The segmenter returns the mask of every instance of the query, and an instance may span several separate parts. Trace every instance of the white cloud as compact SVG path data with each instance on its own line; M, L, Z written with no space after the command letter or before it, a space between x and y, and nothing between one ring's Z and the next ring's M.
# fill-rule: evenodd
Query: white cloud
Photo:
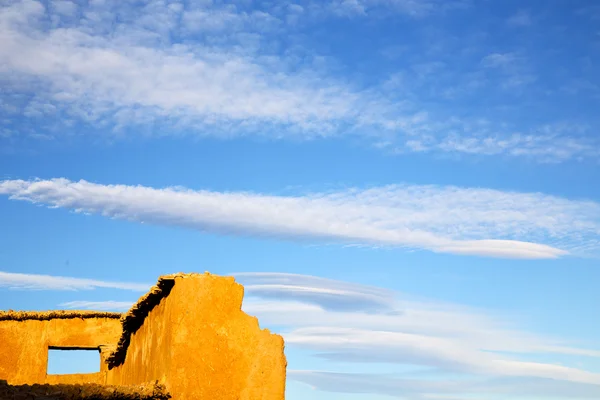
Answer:
M385 291L387 300L374 309L369 299L365 300L370 309L356 305L356 293L371 293L372 287L302 275L273 273L234 274L237 281L265 287L272 286L278 293L278 301L274 301L269 290L247 293L243 308L245 312L257 316L262 326L277 326L283 335L287 347L296 351L303 349L327 361L333 361L332 368L347 363L356 363L351 371L371 371L377 369L380 374L346 373L289 370L289 378L310 384L318 389L337 392L386 394L396 396L402 394L415 399L454 394L457 399L468 394L490 395L495 392L510 395L531 395L537 398L551 397L553 393L549 386L566 398L591 397L600 390L600 374L576 367L550 361L542 362L533 360L531 355L544 354L546 360L552 360L552 355L600 357L599 350L572 347L567 343L558 339L519 330L510 318L488 310L470 308L454 304L422 299L417 301L402 293ZM321 306L320 290L326 289L335 293L340 293L350 286L347 299L349 306L344 311ZM415 372L407 374L385 374L384 364L390 365L389 371L394 371L393 365L412 366ZM302 286L308 294L302 302L298 301L295 286ZM287 282L288 289L281 288L281 281ZM425 379L418 377L419 373L426 375Z
M111 311L126 311L130 309L134 302L111 301L71 301L69 302L62 303L58 306L68 309L84 309L88 310Z
M0 182L0 193L16 200L25 200L50 206L126 220L184 227L216 233L327 241L369 245L385 245L430 250L436 252L511 258L555 258L569 253L578 254L584 249L592 253L599 248L598 237L600 230L600 205L591 201L576 201L535 193L503 192L499 190L419 185L394 185L365 189L348 189L335 192L286 197L242 192L227 192L195 191L177 188L156 189L142 186L104 185L83 181L75 182L64 179L26 181L8 180Z
M500 155L505 154L513 156L522 156L531 157L545 163L556 163L575 158L600 156L600 151L597 145L591 140L566 136L558 137L550 135L546 136L541 135L521 134L516 133L509 136L485 136L481 137L458 135L450 135L443 138L435 137L423 137L407 141L405 147L414 152L427 152L440 151L446 153L459 153L475 155ZM571 128L575 133L579 130L575 126ZM399 152L405 151L400 147Z
M481 60L481 65L487 69L499 71L504 74L504 78L499 81L498 85L504 89L507 89L514 93L519 87L534 83L538 78L534 70L525 56L510 52L508 53L493 53L486 56ZM529 135L533 136L535 141L545 140L550 141L557 138L550 136Z
M244 285L250 298L245 301L244 308L247 312L260 316L261 323L294 327L296 333L302 333L298 340L322 336L326 340L336 340L345 336L351 340L368 340L368 335L360 336L366 332L386 334L395 332L404 334L403 340L424 340L440 338L452 338L453 343L466 348L472 347L497 352L524 353L550 353L600 357L600 351L573 348L558 340L541 337L517 330L508 322L509 318L491 314L489 311L429 300L416 300L407 295L393 291L340 281L296 274L268 273L234 273L236 280ZM336 304L346 303L344 307L334 307L320 296L323 290L337 294ZM381 300L375 302L365 294L374 294L377 289L381 292ZM297 287L302 287L306 294L301 298L297 297ZM332 333L314 336L314 329ZM272 290L277 292L277 301L273 301ZM247 289L257 285L261 290ZM361 359L368 360L368 354ZM372 354L381 357L382 353ZM283 288L281 282L287 282Z
M483 66L488 67L506 68L513 64L518 60L517 56L513 53L493 53L484 57L481 62Z
M364 1L354 0L338 0L330 3L331 10L333 14L340 16L352 16L359 15L363 16L366 15L366 5Z
M90 290L100 288L108 288L145 292L152 286L144 284L120 282L105 281L67 277L33 274L13 273L0 271L0 287L7 287L12 289L33 290L66 290L70 291L83 290Z
M302 7L285 4L253 10L237 5L196 4L191 8L178 3L149 2L133 9L128 2L94 2L84 5L62 0L51 1L46 8L38 1L22 0L0 6L0 81L4 89L0 107L5 113L9 128L28 138L54 136L65 137L74 134L72 125L83 123L78 132L110 134L117 136L133 125L140 135L210 135L228 137L253 134L280 139L290 137L307 138L356 135L377 143L388 142L404 151L496 155L558 161L599 157L596 140L583 140L579 137L538 134L534 127L521 135L529 141L516 140L510 131L489 132L469 129L470 121L456 123L422 105L418 96L404 96L407 90L386 90L383 83L365 87L358 81L350 81L318 61L322 56L298 44L282 52L281 38L294 34L300 8L304 18L333 11L354 14L376 9L414 16L423 16L442 10L459 7L463 2L400 0L361 0L350 2L309 2ZM532 83L537 78L531 70L514 70L517 60L512 52L487 55L482 64L495 68L512 69L502 86L510 90ZM449 132L456 132L463 142L498 142L507 146L448 145ZM565 140L574 143L565 151L560 151ZM433 65L440 62L428 60L422 65ZM36 136L43 129L46 136Z
M50 7L54 9L57 13L69 16L74 16L77 11L77 5L71 1L65 0L52 0L50 3Z
M537 399L597 399L600 395L600 385L584 384L558 380L538 378L517 378L511 377L483 379L460 377L456 379L443 378L437 379L420 378L415 376L398 374L343 373L327 371L295 370L288 369L287 374L290 379L308 384L315 389L331 392L380 394L407 400L429 400L438 399L451 400L480 399L514 399L532 398Z
M261 32L277 31L278 27L282 22L275 16L265 12L259 11L252 11L248 12L238 10L235 5L230 5L220 8L197 8L182 13L182 20L183 28L189 33L196 33L201 32L214 34L219 33L229 35L247 30Z
M317 304L325 309L340 310L385 310L395 303L393 292L379 288L347 283L316 277L303 275L282 273L233 273L237 281L243 284L247 295L274 298L296 299L300 301Z
M0 73L29 77L36 86L36 103L56 105L80 118L96 122L108 116L118 125L134 122L138 119L174 119L199 126L207 125L223 127L233 124L239 129L249 129L258 124L283 125L301 130L306 134L325 135L337 125L361 117L376 122L378 109L366 93L362 94L343 84L337 84L329 77L325 84L319 76L307 70L296 74L285 73L284 61L236 51L229 46L219 47L197 43L193 45L178 44L160 48L152 47L146 42L155 40L156 31L168 30L170 21L160 21L160 15L146 15L145 30L138 26L125 26L108 37L98 33L105 29L99 15L87 15L93 26L78 25L44 31L42 20L45 10L40 3L30 1L3 8L0 17L0 31L4 42L0 49ZM182 17L188 29L201 27L206 30L233 29L250 17L259 26L270 18L264 13L241 15L232 11L199 9L185 13Z
M477 374L504 376L523 376L565 380L582 383L600 384L600 374L586 371L580 369L545 363L506 359L496 354L486 352L461 338L446 337L442 338L425 334L419 334L347 328L318 327L296 329L285 334L286 344L321 352L325 358L337 361L382 362L419 365Z
M447 10L463 8L467 7L467 1L445 0L446 1L432 0L335 0L322 3L325 9L336 15L344 17L357 16L370 16L378 11L382 11L386 14L399 14L419 18Z
M524 10L520 10L517 12L508 19L507 22L509 25L516 26L524 27L532 25L532 19L530 13Z

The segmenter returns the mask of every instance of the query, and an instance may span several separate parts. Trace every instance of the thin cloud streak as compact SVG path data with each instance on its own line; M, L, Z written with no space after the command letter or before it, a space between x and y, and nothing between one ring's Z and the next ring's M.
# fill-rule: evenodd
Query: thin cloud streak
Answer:
M213 233L372 245L378 245L429 250L434 252L506 258L538 259L555 258L569 254L568 247L597 246L600 229L600 206L593 202L571 201L550 196L452 187L395 185L365 190L351 189L339 192L286 197L238 192L226 193L169 188L159 189L137 186L95 184L85 181L73 182L66 179L33 180L9 180L0 182L0 192L15 200L23 200L85 213L99 214L107 217L160 225L178 226ZM558 247L548 244L542 242L558 242Z
M0 271L0 287L6 287L11 289L28 290L48 290L67 291L90 290L102 288L117 289L141 292L147 291L152 286L144 284L106 281L68 277L45 275L16 273Z
M513 377L493 378L467 378L463 377L453 380L448 378L432 379L420 378L414 374L343 373L331 371L307 370L299 370L289 369L287 373L289 379L307 384L314 389L330 392L353 393L369 393L389 396L409 400L440 399L448 400L481 399L495 398L496 395L522 398L526 396L537 399L596 399L600 397L600 385L586 384L540 378L517 378Z
M293 274L271 273L245 273L253 285L272 286L279 292L275 302L267 289L248 294L243 307L245 312L258 317L263 326L277 325L290 349L309 351L315 356L329 362L362 364L367 372L375 368L372 363L411 367L416 371L404 376L400 374L352 374L318 371L290 371L289 378L310 384L320 390L336 392L384 394L396 396L410 394L417 400L427 396L455 394L459 398L468 394L501 393L517 395L526 393L541 398L551 396L552 391L543 390L546 382L567 397L589 397L600 389L600 374L571 366L550 362L538 362L529 358L535 354L564 354L599 358L600 354L598 350L571 347L562 341L514 329L508 319L485 310L475 310L455 304L424 300L416 301L401 293L385 291L390 297L377 308L366 309L356 305L356 293L369 292L374 288L345 282ZM326 289L337 294L349 285L355 288L338 301L348 301L348 308L333 309L320 306L320 290ZM294 286L302 285L310 295L299 301ZM419 374L436 374L435 378L419 379ZM448 374L462 377L457 380L447 380ZM281 288L281 281L286 281L288 289ZM372 378L368 380L359 379L362 375ZM334 384L339 377L340 384ZM395 388L391 392L385 388ZM354 384L348 382L355 378Z
M600 374L569 367L544 363L507 359L495 354L486 353L484 349L479 349L465 341L450 337L441 338L424 334L418 334L346 328L313 327L297 329L285 334L286 344L320 352L322 357L332 361L351 362L383 362L399 364L409 364L446 369L455 372L501 376L522 376L566 380L579 383L600 384Z
M336 280L296 274L265 272L232 274L241 284L260 287L259 291L251 290L246 292L248 298L244 305L245 310L260 317L265 323L291 327L306 332L314 328L334 331L338 329L348 334L370 331L377 332L398 332L435 338L461 338L465 346L475 346L489 351L517 353L545 353L566 354L600 358L600 351L571 347L559 340L541 337L514 329L506 316L492 315L486 310L469 308L456 304L427 300L415 300L405 294L390 290ZM320 296L323 291L337 294L336 307L332 307ZM382 295L380 301L375 302L363 294L373 294L377 289ZM300 285L305 293L304 297L298 298L296 289ZM277 298L273 298L273 291L277 291ZM280 282L287 282L284 287Z
M98 310L103 311L126 311L131 308L134 302L113 301L69 301L71 302L60 303L59 306L63 308L72 309Z
M302 302L296 300L291 296L281 294L277 300L256 300L261 296L250 294L243 308L249 313L259 316L261 321L267 324L292 327L296 329L311 329L315 327L333 332L339 329L348 329L355 333L368 331L381 332L400 332L408 334L436 337L454 337L461 343L490 351L526 354L531 353L546 353L572 355L591 357L600 357L600 350L572 347L558 339L544 338L514 329L506 317L485 315L484 310L474 310L456 305L438 302L419 302L406 299L399 293L397 304L392 308L366 312L362 308L348 306L347 310L328 310L313 303L317 301L306 300ZM380 361L384 358L390 359L388 354L370 353L361 358L363 360Z
M265 298L295 300L307 303L315 304L325 309L336 311L369 311L380 312L384 310L390 310L395 303L394 293L385 289L356 284L352 284L318 277L295 274L281 273L232 273L238 282L244 285L246 295Z

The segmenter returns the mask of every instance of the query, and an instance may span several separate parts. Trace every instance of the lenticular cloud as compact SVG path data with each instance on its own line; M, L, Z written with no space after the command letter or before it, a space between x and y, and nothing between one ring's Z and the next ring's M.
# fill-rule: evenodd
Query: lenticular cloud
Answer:
M574 252L570 249L596 250L600 231L600 206L592 202L577 202L540 194L514 193L483 189L414 185L393 185L362 190L353 189L330 193L285 196L240 192L195 191L178 188L156 188L137 186L95 184L83 180L76 182L65 179L45 180L8 180L0 182L0 192L15 200L21 200L119 219L162 225L178 226L212 233L251 236L265 236L283 239L346 243L373 246L392 246L446 253L507 258L554 258Z

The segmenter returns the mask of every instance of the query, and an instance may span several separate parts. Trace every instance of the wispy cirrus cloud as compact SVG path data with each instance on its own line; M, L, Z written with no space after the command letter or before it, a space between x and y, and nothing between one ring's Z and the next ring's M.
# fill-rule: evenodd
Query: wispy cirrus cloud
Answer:
M369 16L385 10L385 12L395 12L400 14L418 18L427 16L442 11L455 8L459 8L468 6L468 1L457 1L453 0L449 1L429 0L333 0L335 1L324 2L320 6L324 11L328 11L336 15L347 17L350 16Z
M58 304L60 307L68 309L84 309L89 310L112 311L125 311L131 308L135 301L128 302L120 301L71 301Z
M600 358L600 350L573 347L561 340L520 330L506 315L501 316L494 312L431 300L416 300L403 293L385 291L387 300L378 307L367 309L356 304L357 294L373 291L371 287L315 277L280 273L233 274L239 282L265 287L264 295L260 292L249 292L243 306L245 311L258 317L262 325L277 325L282 332L287 346L296 351L305 350L324 360L335 362L329 371L297 370L292 367L289 372L289 379L307 383L320 390L335 392L384 394L411 399L438 398L463 398L470 395L529 395L539 398L550 398L558 393L566 397L593 398L600 388L600 374L560 363L534 361L534 355L544 354L549 359L555 354ZM338 302L347 302L348 307L335 309L320 306L321 292L324 288L333 293L341 293L347 290L348 295L339 294ZM372 363L394 365L407 367L407 373L367 373L375 368ZM352 371L360 371L360 366L364 367L364 373L334 372L339 362L356 364ZM306 295L302 300L298 299L295 286L303 287ZM272 297L268 286L279 293L276 301ZM286 288L280 286L285 280ZM366 303L372 306L368 298Z
M507 19L507 23L512 26L519 27L527 27L532 25L533 21L531 16L529 12L525 10L520 10Z
M11 289L32 290L62 290L74 291L81 290L90 290L102 288L118 289L142 292L146 291L152 286L143 284L135 283L117 282L57 276L47 275L6 272L0 271L0 287L6 287Z
M483 66L487 67L498 68L507 68L513 65L518 59L516 55L512 53L493 53L484 57L481 62Z
M600 394L600 386L595 384L576 383L565 381L543 378L521 378L509 377L484 379L480 378L441 379L422 378L397 374L349 373L333 372L335 371L288 370L287 374L290 379L308 384L315 389L331 392L352 393L366 393L384 395L409 400L442 399L446 400L481 399L491 399L503 396L502 398L522 398L526 396L537 399L596 399Z
M264 130L265 126L286 126L292 136L296 128L306 135L323 135L334 133L337 126L358 123L359 118L374 123L387 121L381 112L392 103L336 82L330 77L326 79L307 69L295 74L286 73L286 60L252 51L253 46L244 46L242 51L234 46L240 39L236 33L249 23L260 31L267 24L277 25L276 17L256 12L248 14L230 8L186 10L173 6L158 10L130 10L117 7L81 9L85 17L76 21L60 21L66 26L54 27L48 23L48 13L53 12L37 1L21 1L2 9L0 29L4 40L0 50L1 72L34 86L35 98L27 104L24 112L33 117L66 113L66 117L117 127L133 122L174 121L174 125L221 128L227 129L222 134L227 135L232 125L241 130ZM225 43L202 43L158 46L164 34L183 29L182 34L202 30L221 35L224 28L228 29L229 40ZM121 25L113 34L107 35L108 23L118 16L125 19L135 18L137 13L144 15L141 22ZM183 19L184 26L173 25L173 19Z
M501 155L506 154L514 156L522 156L534 158L541 162L548 163L557 163L572 159L581 159L585 157L590 157L594 158L600 154L599 148L595 145L593 140L582 138L577 139L568 136L544 135L536 135L516 133L508 136L495 136L479 137L454 134L441 138L424 135L407 141L404 146L395 150L400 153L409 151L414 152L442 152L447 154L458 153L474 155ZM570 129L575 133L580 130L574 126ZM554 127L553 130L559 130L565 128Z
M364 189L353 188L330 193L315 193L296 196L279 196L242 192L195 191L178 188L155 189L151 187L97 184L84 181L74 182L64 179L46 180L9 180L0 182L0 192L14 200L23 200L80 212L98 214L113 218L188 228L215 233L272 237L279 238L421 249L444 253L509 258L556 258L570 253L577 255L594 254L599 249L600 205L592 201L575 201L537 193L519 193L485 189L419 185L394 185Z
M288 299L294 298L301 302L317 304L321 308L334 310L361 310L366 311L373 310L380 311L390 307L395 301L393 292L380 288L348 283L305 275L280 273L232 273L238 281L243 283L246 295L277 299L282 297Z
M487 69L492 69L499 72L503 75L499 82L501 87L512 90L522 86L531 84L537 80L537 75L533 72L531 67L525 56L513 52L499 53L490 53L481 59L481 65ZM546 136L545 139L550 139L551 137Z
M91 2L83 4L63 0L44 3L31 0L19 0L0 5L0 31L3 41L0 51L0 115L5 123L3 140L17 141L21 138L63 138L81 134L117 137L131 132L132 126L139 135L192 135L228 138L246 135L259 135L277 139L358 136L372 144L391 143L381 147L409 152L518 157L536 160L561 162L572 159L598 159L598 146L592 135L575 135L568 132L542 133L535 126L499 128L500 121L492 121L494 129L473 129L473 120L480 118L447 114L429 106L431 100L422 96L432 91L436 74L422 77L424 87L415 88L413 95L406 95L406 87L387 91L384 82L366 85L360 80L349 79L323 61L326 57L298 43L292 48L285 48L282 37L296 43L299 22L350 13L383 16L391 13L423 18L441 11L464 9L466 2L364 0L351 2L323 2L288 3L253 9L238 5L144 2L133 8L128 2ZM536 81L535 71L517 69L506 72L501 85L510 91ZM488 54L483 64L508 67L506 60L513 52ZM494 147L479 145L447 145L458 138L465 143L497 143ZM439 60L424 60L417 65L449 65ZM565 151L558 151L565 142L574 143ZM456 92L455 87L444 87L441 93ZM456 76L449 76L446 83L456 82ZM478 80L469 78L462 88ZM401 84L410 87L410 80Z
M330 330L331 335L323 334L323 344L332 339L332 345L345 343L355 350L364 348L360 346L352 347L351 342L371 341L382 345L389 342L369 338L368 331L392 336L396 333L402 333L404 340L418 340L421 334L423 340L432 340L433 345L438 338L459 338L467 346L472 344L493 352L567 354L594 357L600 357L600 351L570 347L556 339L544 338L516 329L507 316L490 313L485 310L431 300L415 299L407 294L381 288L336 280L298 274L265 272L231 273L247 289L258 285L261 290L247 290L246 310L261 316L261 320L271 324L294 327L295 331L302 330L302 339L315 340L314 345L318 346L319 330ZM323 289L336 294L336 303L345 307L333 307L321 297ZM378 306L363 293L372 293L377 289L381 290L382 298ZM363 360L390 359L395 357L381 353L371 356L365 353ZM306 293L301 299L297 297L298 286ZM272 292L277 292L277 302L273 299ZM349 318L349 313L355 313L355 317ZM439 356L444 357L442 352L438 352ZM288 283L282 287L281 282Z
M296 329L286 334L286 343L319 352L319 356L332 361L347 362L372 362L409 364L447 369L454 372L506 376L527 376L551 379L565 379L574 382L600 384L600 374L560 365L511 359L494 354L486 354L486 349L479 349L465 341L454 338L440 338L428 334L381 331L373 329L366 329L327 327L310 327Z

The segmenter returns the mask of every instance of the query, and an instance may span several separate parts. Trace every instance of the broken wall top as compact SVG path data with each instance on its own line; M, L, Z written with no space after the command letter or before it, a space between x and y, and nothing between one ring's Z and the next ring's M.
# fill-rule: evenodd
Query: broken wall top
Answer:
M131 337L143 324L150 311L160 303L162 299L168 296L175 283L175 278L183 278L212 275L206 271L204 274L196 273L178 273L160 276L157 282L147 293L140 297L136 303L125 313L121 315L121 320L123 331L120 339L114 351L107 357L106 362L110 370L124 362ZM233 276L224 278L234 280Z
M90 311L72 310L74 311L66 310L38 311L17 311L9 310L7 311L0 311L0 321L14 321L37 320L42 321L56 319L76 319L99 318L118 319L122 317L123 313L112 312Z

